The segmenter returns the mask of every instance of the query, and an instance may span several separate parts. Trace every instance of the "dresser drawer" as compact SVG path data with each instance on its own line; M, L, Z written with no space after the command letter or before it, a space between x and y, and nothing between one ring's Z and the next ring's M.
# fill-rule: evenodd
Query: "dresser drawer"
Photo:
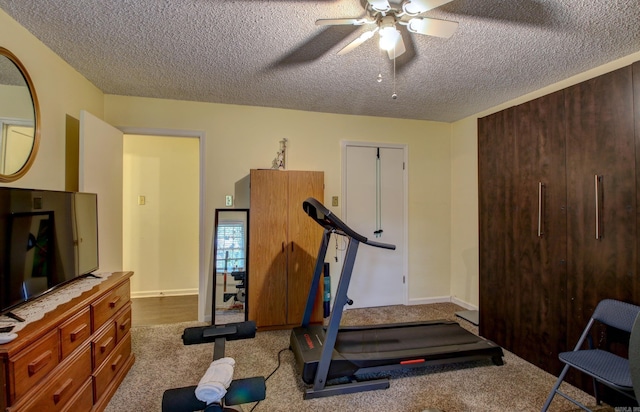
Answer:
M99 335L92 340L92 346L93 366L96 370L111 353L116 346L117 341L116 338L116 326L115 322L111 322L106 328L99 333Z
M130 290L129 282L128 281L114 289L101 298L91 304L91 308L93 321L93 330L97 330L109 319L114 315L129 302Z
M57 330L56 328L43 337L28 349L14 358L10 360L10 369L13 374L13 379L9 380L14 384L12 401L20 397L33 386L59 363L59 342Z
M131 335L127 334L122 341L118 344L116 348L103 364L94 372L94 395L96 400L100 399L104 394L108 386L126 362L131 353Z
M64 407L63 412L73 412L90 411L93 406L93 393L92 380L90 377L81 388L72 400Z
M69 360L68 364L55 373L47 383L38 387L31 396L24 397L25 402L21 402L15 408L11 408L11 411L50 411L54 412L63 410L71 400L75 400L75 396L90 377L91 363L91 358L90 345L86 344L84 348L74 354Z
M129 303L121 314L117 316L116 320L117 334L117 342L120 342L125 335L129 332L132 323L132 319L131 304Z
M63 359L71 353L87 339L91 336L91 320L89 307L88 307L64 323L59 326L61 346L61 355Z

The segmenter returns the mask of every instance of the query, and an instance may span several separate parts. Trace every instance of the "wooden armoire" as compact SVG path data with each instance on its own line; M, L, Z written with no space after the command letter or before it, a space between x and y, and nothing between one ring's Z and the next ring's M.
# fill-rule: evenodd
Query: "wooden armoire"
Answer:
M563 367L557 358L558 352L572 349L598 302L606 297L640 304L638 242L640 203L640 63L620 69L478 120L480 303L480 334L556 376ZM624 337L603 329L598 332L596 344L623 347ZM572 382L589 391L591 384L575 373Z
M252 169L248 178L250 215L248 293L248 319L256 321L258 328L265 329L283 328L297 326L301 323L310 287L319 246L322 239L323 229L306 215L302 207L303 201L309 197L314 197L320 201L324 201L324 173L315 171L298 171L262 170ZM312 321L321 323L322 317L321 289L317 294Z

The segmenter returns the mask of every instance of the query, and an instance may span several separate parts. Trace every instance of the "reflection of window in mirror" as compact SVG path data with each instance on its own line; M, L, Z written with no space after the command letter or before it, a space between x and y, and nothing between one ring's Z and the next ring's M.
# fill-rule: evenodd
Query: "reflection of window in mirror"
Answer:
M20 170L24 165L30 154L34 146L34 131L33 122L14 120L0 119L1 132L0 139L0 174L8 175L13 174Z
M245 264L246 260L245 251L245 234L246 230L244 221L224 221L218 223L217 234L216 273L225 273L245 271Z

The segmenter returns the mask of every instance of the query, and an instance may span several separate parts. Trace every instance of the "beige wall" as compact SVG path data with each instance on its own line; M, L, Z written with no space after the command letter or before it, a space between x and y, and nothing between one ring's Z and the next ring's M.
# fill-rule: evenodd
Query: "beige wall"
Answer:
M277 109L114 96L106 96L0 9L0 45L14 52L27 68L35 85L41 108L41 144L39 154L30 172L11 186L63 190L65 183L65 126L66 114L79 119L80 110L86 110L118 127L193 130L204 132L204 205L206 250L210 251L214 208L224 207L224 195L233 193L235 181L246 175L251 167L269 167L283 137L289 138L289 169L323 170L325 174L325 201L340 194L340 140L352 140L407 143L409 148L409 300L416 303L433 298L452 296L458 301L472 306L478 304L477 161L476 156L477 118L640 60L638 53L451 124L432 122L303 112Z
M477 181L477 119L515 105L523 103L625 66L640 60L640 52L638 52L541 89L464 119L452 124L451 145L452 149L451 162L452 172L451 186L452 190L451 239L451 295L453 299L477 307L479 302L478 275L478 204Z
M102 118L103 108L103 93L83 77L3 11L0 8L0 45L13 52L26 68L34 84L41 111L41 139L39 153L31 169L24 177L8 186L61 190L65 187L64 173L65 145L65 123L67 114L79 119L80 110L86 110Z
M198 138L157 136L124 135L123 152L123 267L137 274L131 280L131 297L197 294L199 282L199 144ZM145 196L144 205L139 205L138 196Z
M448 297L450 285L449 229L450 213L450 125L445 123L304 112L292 110L166 100L107 95L105 99L105 120L118 127L183 130L198 130L204 132L204 217L206 262L210 261L214 209L224 207L225 195L234 193L234 183L246 176L251 168L269 168L283 138L288 138L287 168L291 170L319 170L325 173L325 201L341 194L341 140L406 143L409 149L409 298L411 302L420 302L432 297ZM341 210L338 206L332 210L339 215Z

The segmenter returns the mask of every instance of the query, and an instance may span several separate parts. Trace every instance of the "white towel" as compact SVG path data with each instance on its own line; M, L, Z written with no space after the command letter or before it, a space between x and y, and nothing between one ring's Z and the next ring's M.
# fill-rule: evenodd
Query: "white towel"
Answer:
M226 357L213 361L201 379L195 390L195 394L198 399L209 404L213 402L218 402L226 395L226 390L229 386L233 378L235 359Z

